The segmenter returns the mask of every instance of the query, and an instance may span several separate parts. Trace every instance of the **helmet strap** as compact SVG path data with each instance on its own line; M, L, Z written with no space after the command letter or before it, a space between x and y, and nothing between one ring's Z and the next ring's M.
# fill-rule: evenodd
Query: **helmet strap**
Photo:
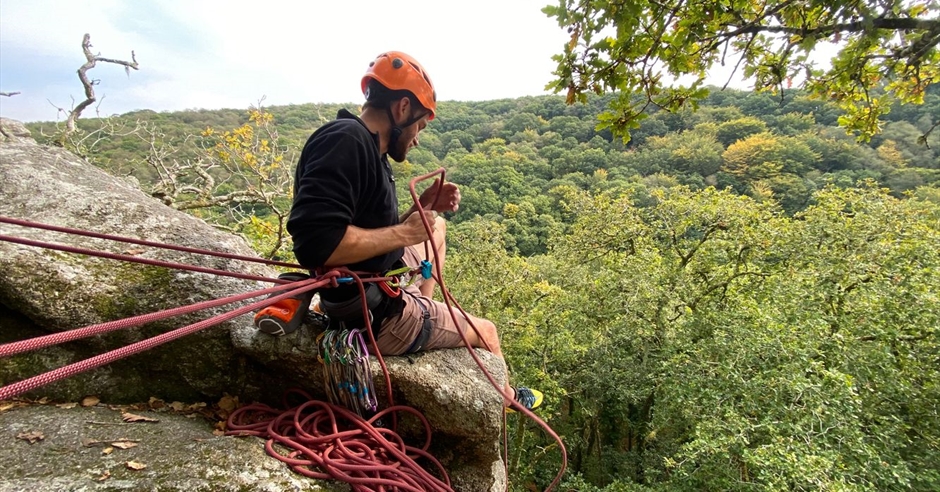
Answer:
M388 117L391 124L391 129L389 137L388 148L390 149L395 147L403 131L403 129L414 124L424 116L423 114L419 116L411 118L401 125L396 123L390 106L386 108Z
M395 120L390 107L386 107L389 120L391 124L391 128L388 145L388 149L394 149L397 145L398 140L403 132L403 127L396 124Z

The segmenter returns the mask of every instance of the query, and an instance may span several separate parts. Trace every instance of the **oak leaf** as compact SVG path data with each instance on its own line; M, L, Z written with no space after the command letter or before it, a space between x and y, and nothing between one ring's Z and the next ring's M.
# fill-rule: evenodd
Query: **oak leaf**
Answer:
M32 444L45 439L45 437L41 431L31 431L17 434L16 437L18 439L25 440Z
M133 414L125 411L122 415L122 420L125 422L135 423L142 422L155 423L160 421L154 418Z

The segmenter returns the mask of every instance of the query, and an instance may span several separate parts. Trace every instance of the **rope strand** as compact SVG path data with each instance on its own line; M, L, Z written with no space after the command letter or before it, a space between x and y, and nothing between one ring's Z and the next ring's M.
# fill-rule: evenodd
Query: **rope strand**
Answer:
M326 281L319 281L315 279L302 281L303 285L282 294L238 308L157 336L136 342L132 344L71 364L44 373L0 388L0 400L6 400L37 388L60 380L110 363L125 357L145 351L166 343L253 311L270 304L325 285Z
M291 287L286 284L276 286L250 292L160 311L88 326L29 339L0 345L0 358L51 346L113 331L134 327L169 318L240 301L285 290Z
M4 223L51 231L84 236L164 249L225 258L297 269L302 269L302 265L284 262L209 250L149 241L126 237L105 234L65 227L57 226L8 217L0 216L0 223Z
M479 339L479 331L473 323L470 318L445 286L438 256L437 247L433 242L432 228L424 214L424 209L417 194L415 187L417 182L440 175L440 182L444 183L445 169L441 167L435 171L412 179L409 184L409 190L429 236L430 248L434 255L435 279L440 287L445 303L456 326L460 326L455 308L463 315L470 326L477 334ZM562 455L562 464L558 473L545 491L551 491L559 484L567 466L567 452L562 440L552 428L530 410L518 404L511 395L506 395L503 389L486 369L482 361L475 352L462 329L458 331L471 356L480 368L487 379L502 396L511 402L513 409L524 414L542 428L557 442ZM508 467L508 463L504 458L504 462Z
M112 253L33 240L4 235L0 235L0 241L5 241L13 243L65 252L81 254L124 261L168 268L242 279L278 283L288 283L292 281L253 275L243 274L216 269L183 264L160 260L155 260L124 254Z

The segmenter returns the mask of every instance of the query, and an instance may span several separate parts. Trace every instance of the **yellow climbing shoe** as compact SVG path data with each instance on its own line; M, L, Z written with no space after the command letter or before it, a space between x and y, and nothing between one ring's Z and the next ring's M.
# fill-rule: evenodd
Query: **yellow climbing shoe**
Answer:
M514 388L515 394L515 402L527 409L532 410L540 406L543 400L543 395L540 391L524 387ZM506 408L507 413L514 413L516 412L511 406Z

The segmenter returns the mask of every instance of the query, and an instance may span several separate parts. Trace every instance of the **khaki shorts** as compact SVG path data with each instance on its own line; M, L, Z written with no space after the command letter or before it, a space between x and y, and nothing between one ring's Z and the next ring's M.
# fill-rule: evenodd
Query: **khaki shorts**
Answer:
M406 353L415 341L422 330L424 319L424 311L418 303L422 303L429 311L432 330L429 338L421 350L458 347L464 344L458 329L466 332L471 329L469 323L455 306L454 310L459 326L455 322L446 304L422 296L419 287L425 280L420 276L413 284L403 288L404 307L401 316L384 319L376 344L383 355L398 355ZM423 257L414 245L406 248L402 259L407 266L414 268L418 267Z

